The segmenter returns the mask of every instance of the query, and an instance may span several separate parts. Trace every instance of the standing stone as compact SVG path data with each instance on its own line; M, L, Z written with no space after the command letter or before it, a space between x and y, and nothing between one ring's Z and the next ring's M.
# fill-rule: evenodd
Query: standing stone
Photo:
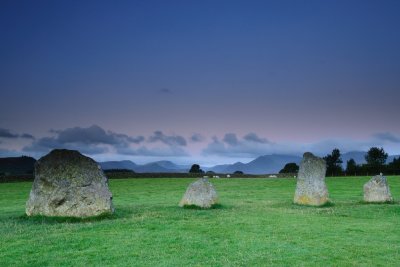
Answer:
M307 205L318 206L323 205L329 201L328 196L328 191L325 182L326 166L326 162L321 158L314 156L311 152L307 152L303 154L303 158L300 164L297 181L297 184L294 199L294 203L303 205Z
M113 212L112 195L108 187L108 181L102 170L95 161L88 157L84 156L77 151L61 149L55 149L48 154L37 161L35 165L35 178L29 198L26 204L26 215L31 216L35 215L54 216L77 217L86 217L99 215Z
M196 181L190 184L187 189L182 199L178 205L182 207L187 206L196 206L202 208L210 208L217 203L218 199L217 193L213 185L209 182L207 178L201 178Z
M377 175L373 177L365 184L364 185L363 190L364 188L364 201L367 202L376 203L387 202L392 202L393 200L386 177L385 177L381 174L382 175Z

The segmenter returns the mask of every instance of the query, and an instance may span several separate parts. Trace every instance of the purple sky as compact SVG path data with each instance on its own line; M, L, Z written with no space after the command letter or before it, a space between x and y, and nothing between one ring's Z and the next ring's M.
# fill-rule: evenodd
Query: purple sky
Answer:
M198 162L205 165L249 160L258 156L272 153L301 154L306 150L323 155L337 147L343 151L366 150L371 146L383 146L389 154L400 154L399 100L400 96L400 1L349 1L117 1L0 1L0 100L0 156L27 154L37 157L56 147L75 148L99 160L130 159L140 163L163 159L184 163Z

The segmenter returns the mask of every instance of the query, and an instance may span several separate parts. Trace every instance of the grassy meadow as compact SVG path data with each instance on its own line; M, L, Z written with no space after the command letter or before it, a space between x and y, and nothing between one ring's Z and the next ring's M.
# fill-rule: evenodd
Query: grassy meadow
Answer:
M318 208L299 206L292 204L295 186L295 179L211 179L220 196L220 207L210 210L181 209L177 205L191 179L131 179L109 180L116 212L112 216L85 220L35 217L30 219L24 215L25 204L31 187L29 182L0 184L0 266L209 266L400 266L400 177L388 177L395 204L362 204L362 187L369 177L345 178L326 178L333 206Z

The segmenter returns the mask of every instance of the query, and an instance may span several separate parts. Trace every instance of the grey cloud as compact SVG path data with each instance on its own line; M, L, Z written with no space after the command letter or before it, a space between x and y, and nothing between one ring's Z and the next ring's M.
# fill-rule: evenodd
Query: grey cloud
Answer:
M247 134L243 139L238 139L237 143L231 134L230 139L225 136L221 142L216 136L212 140L205 149L203 149L202 154L208 156L212 155L215 156L245 158L243 157L252 158L257 157L262 155L277 154L302 155L306 151L312 152L320 156L324 156L332 151L336 147L340 149L342 153L353 151L366 151L373 146L384 146L384 142L375 138L363 141L357 141L349 139L329 139L318 142L310 143L303 143L285 142L279 143L265 142L265 140L260 140L264 142L256 142L250 135L251 139ZM395 142L398 139L384 137ZM389 152L391 147L384 148ZM225 142L227 138L229 142Z
M94 125L86 128L78 127L69 128L62 130L52 130L54 136L41 138L36 140L30 145L23 148L24 151L36 153L46 153L52 149L57 148L62 148L78 150L86 154L102 154L110 152L115 152L122 155L129 155L152 156L162 157L167 156L189 156L182 148L187 144L184 137L177 135L166 135L160 131L156 131L148 139L150 143L161 142L164 147L145 147L147 146L134 147L134 145L138 145L142 143L147 139L144 136L137 136L135 137L124 134L107 131L96 125Z
M125 147L121 147L117 148L117 153L124 155L140 156L157 157L176 157L189 156L189 154L179 147L173 147L169 146L162 148L150 148L143 146L142 146L138 148Z
M324 156L329 153L336 147L343 153L354 151L365 151L374 146L383 146L389 154L396 153L395 150L391 150L393 146L385 146L385 140L389 140L392 142L398 140L393 138L385 136L384 140L378 140L375 135L374 137L364 141L357 141L349 139L329 139L311 143L299 143L289 142L275 143L269 142L260 143L247 140L245 138L238 140L237 145L232 145L226 142L221 141L215 137L202 152L203 155L210 156L210 155L226 157L243 157L252 158L264 155L277 154L284 154L301 156L304 152L309 151L320 156Z
M56 138L52 137L45 137L39 139L35 141L30 145L23 148L23 151L29 152L40 153L46 153L53 149L60 148L75 150L79 151L86 154L99 154L108 152L109 150L107 147L90 144L81 143L77 142L73 143L63 143L59 142Z
M262 138L257 135L258 134L253 133L249 133L243 137L244 140L252 142L261 143L266 143L270 142L265 138Z
M123 134L115 133L111 131L106 131L102 128L96 125L94 125L87 128L75 127L59 131L55 131L58 143L80 143L94 145L102 144L107 145L127 145L130 143L139 143L144 141L144 136L133 137Z
M217 137L212 137L212 142L208 144L208 145L202 152L203 155L213 155L227 157L239 157L241 158L246 157L250 158L255 157L266 154L266 152L270 150L270 144L261 144L244 140L238 140L235 134L226 134L221 142Z
M109 131L111 132L108 132L121 140L126 140L131 143L138 144L145 141L145 137L143 136L132 137L124 134L120 134Z
M8 129L0 128L0 137L5 138L17 138L20 136L17 134L13 133Z
M237 137L236 134L232 133L228 133L224 135L223 141L229 145L234 146L238 145L239 142Z
M57 141L62 144L69 143L75 143L92 144L96 145L97 144L107 144L112 145L119 144L124 141L125 138L120 138L123 136L119 136L111 132L107 133L104 129L96 125L94 125L87 128L83 128L79 127L69 128L62 131L58 132Z
M161 131L155 131L153 135L148 138L148 141L152 143L155 142L161 142L169 146L186 146L187 144L186 140L184 137L177 135L172 135L170 136L166 135Z
M47 132L54 134L57 134L61 132L62 130L51 129Z
M198 133L193 134L190 138L190 140L193 142L203 142L205 139L206 138L202 135Z
M383 132L385 133L378 133L373 135L374 138L384 141L387 141L395 143L400 143L400 137L388 132Z
M34 136L30 134L25 133L20 136L21 138L30 139L35 139L35 137Z
M137 137L128 137L127 140L132 143L138 144L144 141L145 139L145 137L143 136L139 136Z
M167 88L162 88L158 90L159 93L164 94L172 94L173 92L171 89Z
M55 136L51 137L44 137L34 141L32 144L23 148L24 151L37 152L46 152L55 148L62 148L78 150L87 154L99 154L109 152L109 146L116 147L125 147L132 143L136 144L144 141L144 136L132 137L124 134L120 134L109 131L108 132L96 125L92 126L87 128L76 127L58 131L54 131Z
M27 133L21 134L14 133L9 130L10 129L0 128L0 138L8 138L12 139L21 138L30 139L34 139L34 136L30 134Z

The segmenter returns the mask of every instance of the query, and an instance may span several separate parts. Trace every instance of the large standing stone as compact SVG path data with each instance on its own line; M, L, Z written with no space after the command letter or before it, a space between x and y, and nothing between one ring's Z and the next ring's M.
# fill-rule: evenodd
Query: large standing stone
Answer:
M382 173L381 175L377 175L373 177L365 184L364 185L364 201L367 202L389 202L393 201L393 199L391 195L388 183L386 177L382 176Z
M303 154L303 158L300 164L297 181L297 184L294 199L294 203L303 205L307 205L318 206L323 205L329 201L328 196L328 191L325 182L326 166L326 162L321 158L316 157L311 152L307 152Z
M77 151L60 149L56 149L51 152L37 161L35 165L35 178L29 198L26 205L26 213L28 216L37 215L54 216L81 217L96 216L102 214L113 212L112 195L108 187L108 181L102 170L95 161L88 157L84 156Z
M187 206L196 206L202 208L210 208L217 203L218 199L217 193L213 185L209 182L207 178L201 178L196 181L190 184L187 189L182 199L178 205L182 207Z

